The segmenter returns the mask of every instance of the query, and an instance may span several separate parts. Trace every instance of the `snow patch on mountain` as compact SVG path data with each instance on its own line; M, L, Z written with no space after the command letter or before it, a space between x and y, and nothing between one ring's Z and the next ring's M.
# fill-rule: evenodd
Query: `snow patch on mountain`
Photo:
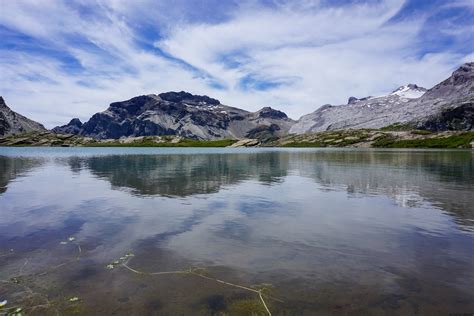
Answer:
M392 92L390 95L396 95L402 98L411 99L416 99L424 95L427 90L426 88L420 87L415 84L409 84L400 87Z

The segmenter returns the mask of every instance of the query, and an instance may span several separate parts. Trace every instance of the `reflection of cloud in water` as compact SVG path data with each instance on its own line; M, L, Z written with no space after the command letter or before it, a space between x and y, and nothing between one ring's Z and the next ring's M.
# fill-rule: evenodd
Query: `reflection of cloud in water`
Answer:
M64 166L48 165L39 173L32 174L28 180L21 183L10 183L10 189L2 197L1 201L2 207L0 221L0 241L25 238L33 232L45 233L50 229L58 232L57 236L52 236L48 232L49 238L63 239L70 235L75 235L80 242L93 239L99 241L97 247L94 251L98 259L105 258L119 254L126 249L130 249L137 240L159 235L166 235L173 231L180 231L185 223L196 215L195 208L208 202L203 199L196 199L192 201L192 205L183 205L180 200L167 198L144 199L139 197L131 196L126 192L118 190L110 190L110 186L107 181L99 181L88 172L83 170L78 176L73 177L67 176L69 172ZM70 227L69 223L76 220L83 222L81 226ZM58 233L63 229L63 234Z
M42 165L45 162L41 159L29 158L12 158L8 157L0 156L0 194L5 192L7 189L8 183L19 177L24 175L33 169Z
M331 267L335 261L340 265L348 265L343 270L354 278L359 268L367 268L376 262L407 265L412 260L415 267L417 263L416 256L425 251L421 248L415 247L402 235L417 231L426 238L438 238L451 230L452 226L449 216L429 209L420 208L412 209L404 209L390 202L387 198L374 196L367 199L346 199L344 191L318 192L310 180L303 180L298 177L289 177L283 184L269 188L263 188L257 184L248 183L224 194L221 198L227 201L227 205L222 205L220 211L216 211L193 229L170 240L168 247L181 253L185 256L203 260L214 258L216 264L235 266L246 269L264 271L283 269L289 269L294 273L298 271L308 272L321 267ZM240 197L245 196L248 200L259 199L262 194L270 195L269 202L255 205L253 213L248 213L248 203L242 203ZM349 268L355 257L359 261L367 258L366 266ZM451 251L457 246L446 241L445 250ZM402 253L409 253L408 257L399 256ZM292 197L282 195L283 191Z

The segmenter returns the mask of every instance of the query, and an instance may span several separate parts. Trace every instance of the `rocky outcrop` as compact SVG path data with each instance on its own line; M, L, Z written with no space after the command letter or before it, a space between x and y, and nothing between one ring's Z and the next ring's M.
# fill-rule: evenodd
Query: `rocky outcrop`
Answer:
M474 102L468 101L458 106L450 107L443 109L438 113L420 121L417 125L418 128L423 129L435 131L450 130L474 130Z
M5 136L24 133L26 132L41 131L46 131L45 127L39 123L27 118L26 117L15 112L8 107L3 99L0 95L0 136Z
M168 92L157 95L152 94L135 97L126 101L112 103L106 111L95 114L86 122L82 125L77 119L64 126L54 128L53 131L59 133L69 133L92 137L100 139L145 136L174 135L187 138L200 139L242 138L255 128L263 126L269 127L274 135L279 136L286 134L294 121L288 118L285 113L266 107L256 112L250 112L221 104L218 100L206 96L194 95L183 92Z
M277 110L274 109L270 107L265 107L255 113L255 115L259 118L279 119L288 119L288 117L284 112Z
M258 139L264 143L275 140L279 138L278 135L280 131L280 127L276 124L273 124L269 125L260 125L254 128L247 132L246 136L247 138Z
M242 139L233 144L227 147L233 148L248 147L255 147L261 145L260 141L257 139Z
M328 105L323 106L314 112L300 118L297 123L293 125L289 132L296 134L341 129L380 128L394 124L411 126L415 128L427 129L435 131L446 130L472 130L474 123L473 113L474 89L474 63L466 63L458 69L447 79L429 90L412 84L400 87L388 95L375 97L371 96L359 99L354 97L349 98L348 104L336 106Z
M431 130L474 130L474 61L463 65L458 69L447 79L426 92L423 96L411 106L427 110L423 114L410 122L417 128L423 128Z
M68 124L61 126L56 127L52 129L52 132L60 134L79 134L83 125L81 121L77 118L73 118Z
M95 139L69 134L61 134L53 133L49 131L35 131L20 134L10 135L0 138L0 146L29 146L66 147L81 146L88 145L92 145L96 143Z

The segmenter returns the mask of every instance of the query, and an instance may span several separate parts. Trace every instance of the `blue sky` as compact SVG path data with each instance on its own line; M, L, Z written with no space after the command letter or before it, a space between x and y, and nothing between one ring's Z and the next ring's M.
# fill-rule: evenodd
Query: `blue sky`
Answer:
M48 0L0 0L0 93L13 109L51 127L68 122L73 116L86 120L95 112L105 110L109 103L130 98L137 95L182 90L218 98L222 103L254 111L266 105L282 110L295 119L325 104L343 104L350 95L359 97L384 94L406 83L415 83L429 88L445 78L462 63L474 60L474 0L443 1L439 0L372 0L299 1L267 0L238 1L208 0L198 1L176 0L84 0L70 1Z

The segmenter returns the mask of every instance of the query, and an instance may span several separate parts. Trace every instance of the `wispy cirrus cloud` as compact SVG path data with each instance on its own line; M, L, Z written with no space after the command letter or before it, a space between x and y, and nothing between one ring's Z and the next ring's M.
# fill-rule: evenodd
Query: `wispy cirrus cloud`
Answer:
M460 44L460 39L473 39L468 30L473 25L465 15L473 17L469 2L455 1L445 8L441 6L421 8L412 2L399 0L363 1L288 1L204 1L197 3L186 1L111 0L83 1L3 1L0 13L0 32L2 39L0 46L0 92L14 109L50 126L64 123L74 116L85 119L114 101L126 99L140 94L157 93L170 90L187 90L193 93L212 95L227 104L253 110L269 105L284 110L295 119L326 103L338 104L346 101L350 95L361 96L384 93L402 84L413 82L429 87L443 79L462 62L472 57L473 49ZM441 27L442 41L437 42L426 29L435 23ZM432 20L433 15L441 17L438 22ZM455 28L452 21L458 21Z

